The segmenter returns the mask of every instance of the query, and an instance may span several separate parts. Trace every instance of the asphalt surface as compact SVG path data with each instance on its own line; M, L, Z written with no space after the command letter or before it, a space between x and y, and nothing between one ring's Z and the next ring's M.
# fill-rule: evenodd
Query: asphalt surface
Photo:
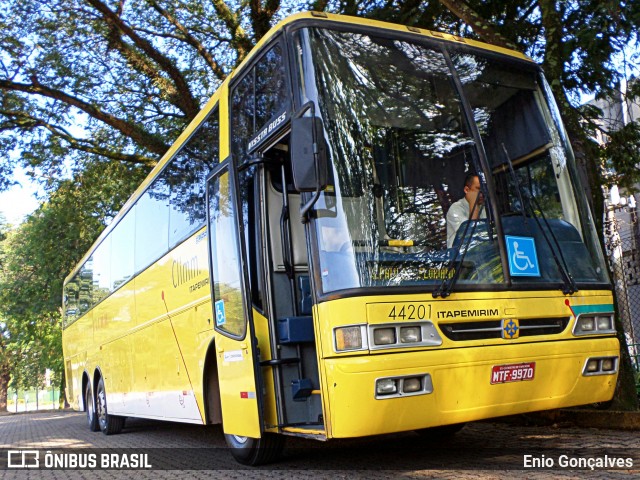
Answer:
M238 466L227 448L220 426L206 427L128 418L124 432L110 436L88 431L83 413L57 411L8 415L0 415L0 479L123 479L172 478L264 478L295 479L304 477L323 478L442 478L446 479L563 478L640 479L640 431L580 428L559 423L543 426L496 422L481 422L468 425L452 439L429 439L412 432L381 437L323 442L289 438L283 458L275 464L254 468ZM38 451L39 469L22 468L20 452ZM114 454L114 459L107 469L100 468L101 457ZM86 462L85 469L67 468L75 462ZM32 464L35 456L28 452L24 465ZM13 455L10 469L8 456L11 449Z

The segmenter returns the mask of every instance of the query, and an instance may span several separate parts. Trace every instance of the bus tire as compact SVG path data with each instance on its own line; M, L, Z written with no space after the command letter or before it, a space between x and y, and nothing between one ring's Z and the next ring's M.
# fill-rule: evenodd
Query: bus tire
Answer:
M278 460L282 453L284 446L284 436L275 434L264 433L261 438L257 439L228 434L225 434L225 439L227 444L230 448L232 455L237 462L244 465L255 466L271 463Z
M125 418L108 414L105 388L103 379L101 377L98 383L96 394L96 412L100 430L106 435L110 435L120 433L123 428Z
M467 423L460 423L458 424L446 425L442 426L423 429L415 431L425 440L430 441L438 441L447 440L453 438Z
M96 432L100 430L95 408L95 403L92 388L90 382L88 382L85 391L85 408L89 430L93 432Z

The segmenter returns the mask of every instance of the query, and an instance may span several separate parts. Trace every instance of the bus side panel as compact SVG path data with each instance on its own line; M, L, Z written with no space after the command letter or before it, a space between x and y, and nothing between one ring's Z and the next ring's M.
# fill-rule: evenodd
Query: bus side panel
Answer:
M137 326L131 337L132 349L133 384L130 395L132 398L127 400L128 415L181 421L193 423L202 423L202 418L194 397L188 373L177 341L172 321L180 311L168 312L166 299L170 296L168 292L172 285L171 275L172 257L168 254L135 278L136 292Z
M97 351L89 354L87 370L92 380L94 371L97 367L103 376L107 398L107 406L110 413L117 414L123 409L124 394L131 386L131 368L129 342L126 335L135 325L135 304L133 282L122 286L108 297L93 308L93 338Z
M109 342L121 337L126 336L135 325L136 315L133 282L130 282L117 290L99 304L93 309L94 315L94 337L97 345L104 345Z
M162 272L169 275L163 291L166 308L169 312L179 350L182 356L190 384L190 389L199 410L199 418L206 419L203 388L204 384L205 358L214 334L209 282L206 232L204 228L171 251L166 265L170 267L170 272Z
M78 410L83 408L82 397L82 376L86 368L87 350L93 339L93 332L92 313L90 312L83 318L77 321L65 329L62 336L63 344L63 352L65 361L66 393L67 400L74 410Z
M132 384L131 373L131 353L129 337L123 336L100 346L99 364L105 386L108 412L115 415L121 415L127 411L127 407L126 402L128 398L127 392L129 392Z
M184 367L183 371L179 372L175 380L181 383L186 380L190 386L187 395L189 404L197 409L197 418L195 412L191 412L191 419L203 422L206 417L205 411L203 385L204 387L204 361L213 336L213 328L204 328L209 322L206 321L211 318L211 304L207 300L171 318L171 322L178 342L176 346L176 353L181 355ZM170 390L180 385L177 383L172 386L166 386ZM170 326L168 320L166 326Z

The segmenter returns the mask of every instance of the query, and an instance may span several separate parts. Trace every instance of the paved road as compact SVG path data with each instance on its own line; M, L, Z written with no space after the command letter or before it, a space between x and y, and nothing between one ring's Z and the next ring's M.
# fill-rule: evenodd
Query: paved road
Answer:
M283 459L278 464L256 468L240 468L225 447L220 427L205 427L135 419L129 419L122 434L111 436L89 432L83 414L71 412L43 412L0 416L0 480L88 478L94 479L167 478L243 478L267 478L290 479L303 477L324 478L442 478L449 479L558 478L637 478L640 474L640 433L609 430L583 429L553 425L545 427L483 422L468 425L451 440L429 440L412 433L401 434L375 438L322 443L294 438L289 439ZM41 461L46 450L64 454L68 459L69 453L91 452L97 455L113 451L146 453L155 469L130 471L106 470L26 470L6 469L8 449L41 449ZM614 458L631 458L634 467L621 469L596 468L559 468L561 463L603 461ZM527 457L530 465L553 462L555 469L522 468Z

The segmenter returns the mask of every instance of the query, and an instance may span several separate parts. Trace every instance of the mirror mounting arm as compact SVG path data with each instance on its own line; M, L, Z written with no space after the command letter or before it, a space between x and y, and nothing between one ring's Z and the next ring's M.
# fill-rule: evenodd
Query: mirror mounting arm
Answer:
M309 213L311 209L319 199L321 190L321 186L319 182L318 183L316 189L314 192L313 196L305 205L301 207L300 213L301 217L301 222L304 224L309 221ZM317 158L318 152L317 144L314 138L313 149L314 158ZM319 178L319 168L318 163L316 160L315 165L316 178Z
M319 142L318 135L323 135L321 124L315 114L316 107L314 101L309 101L302 106L295 114L292 118L292 123L301 118L310 110L310 118L311 148L310 153L313 160L313 168L315 176L315 185L307 190L308 184L304 186L304 189L299 189L303 192L313 191L313 196L302 206L300 212L302 224L309 222L311 208L317 203L324 186L325 181L321 180L327 175L322 176L321 163L322 160L322 169L326 169L324 157ZM296 183L296 172L294 168L294 183ZM292 131L295 131L293 124Z

